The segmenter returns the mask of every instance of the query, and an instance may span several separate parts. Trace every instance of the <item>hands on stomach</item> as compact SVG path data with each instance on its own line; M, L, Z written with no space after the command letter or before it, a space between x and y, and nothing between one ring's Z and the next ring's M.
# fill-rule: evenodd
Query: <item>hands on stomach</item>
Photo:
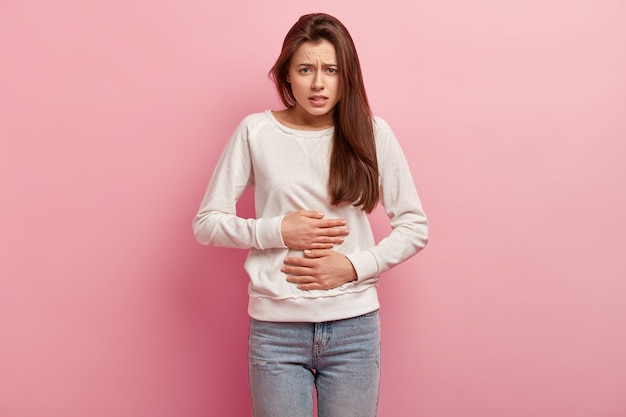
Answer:
M351 263L346 256L332 249L334 245L342 243L349 230L346 226L346 221L342 219L324 219L324 213L311 210L299 210L285 215L281 224L281 231L284 243L290 248L304 251L305 257L286 257L281 271L288 275L286 280L298 285L298 289L307 290L318 289L322 290L334 288L356 279L356 273Z

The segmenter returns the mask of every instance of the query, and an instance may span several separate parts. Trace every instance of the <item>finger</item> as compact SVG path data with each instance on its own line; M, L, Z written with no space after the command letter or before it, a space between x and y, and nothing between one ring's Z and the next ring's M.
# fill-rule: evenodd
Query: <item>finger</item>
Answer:
M280 270L286 275L285 279L289 282L295 283L310 282L313 280L313 276L311 274L311 270L307 268L291 267L284 267Z
M328 236L332 237L337 236L344 236L349 234L349 229L346 227L341 226L337 226L335 227L319 228L315 231L321 236Z
M321 219L319 220L318 221L318 227L323 228L332 228L344 226L348 223L346 221L342 219Z
M332 243L314 243L311 245L311 249L329 249L333 248L335 243L342 243L343 241L343 239L337 239L337 241Z
M306 249L308 250L304 250L304 252L305 258L300 258L306 260L306 258L318 258L322 257L327 256L330 254L329 249Z
M283 266L290 266L299 267L310 268L314 267L315 262L313 259L309 259L302 257L288 257L284 259L284 263ZM322 251L327 249L319 249L319 251ZM305 250L305 252L307 251L309 250ZM318 251L317 248L316 251Z
M297 288L301 290L322 290L324 289L322 285L318 283L309 283L307 284L301 284L297 285Z
M286 281L287 281L291 283L302 285L311 284L316 284L317 282L315 278L313 276L301 275L297 276L291 275L286 277Z
M340 235L341 236L319 236L315 238L314 238L312 243L325 244L329 244L327 243L333 244L342 243L344 240L344 236Z
M287 281L294 284L297 284L297 288L301 290L320 290L324 289L324 285L312 276L287 276Z
M320 211L312 210L299 210L300 214L306 217L317 219L321 219L324 217L325 213Z

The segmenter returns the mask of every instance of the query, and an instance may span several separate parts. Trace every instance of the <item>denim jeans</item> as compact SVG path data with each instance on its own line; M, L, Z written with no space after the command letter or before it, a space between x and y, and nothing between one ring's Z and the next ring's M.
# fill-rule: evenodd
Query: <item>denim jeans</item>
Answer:
M377 310L354 318L320 323L285 322L267 322L250 319L248 363L249 379L254 417L311 417L313 408L313 390L317 392L318 417L375 417L377 412L380 378L380 322Z

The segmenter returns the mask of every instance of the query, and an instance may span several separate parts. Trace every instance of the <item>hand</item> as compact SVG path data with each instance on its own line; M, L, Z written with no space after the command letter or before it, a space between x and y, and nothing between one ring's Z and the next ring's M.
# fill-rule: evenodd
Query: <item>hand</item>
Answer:
M287 247L300 250L311 249L330 249L336 244L344 242L344 238L349 232L344 219L323 219L324 213L311 210L299 210L287 214L283 219L281 225L281 230L283 241Z
M287 257L281 270L288 275L286 279L289 282L298 284L298 288L304 290L325 290L341 286L343 284L357 279L356 273L352 264L346 256L336 251L328 249L322 249L318 250L304 250L305 258L291 257Z

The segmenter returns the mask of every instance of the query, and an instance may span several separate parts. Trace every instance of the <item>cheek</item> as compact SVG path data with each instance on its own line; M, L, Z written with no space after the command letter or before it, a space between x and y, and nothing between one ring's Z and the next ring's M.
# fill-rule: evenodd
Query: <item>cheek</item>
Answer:
M309 91L311 87L309 83L305 80L301 79L294 79L291 84L293 92L294 91L302 91Z
M338 96L341 95L341 90L342 92L340 80L339 79L335 79L332 84L333 86L333 88Z

